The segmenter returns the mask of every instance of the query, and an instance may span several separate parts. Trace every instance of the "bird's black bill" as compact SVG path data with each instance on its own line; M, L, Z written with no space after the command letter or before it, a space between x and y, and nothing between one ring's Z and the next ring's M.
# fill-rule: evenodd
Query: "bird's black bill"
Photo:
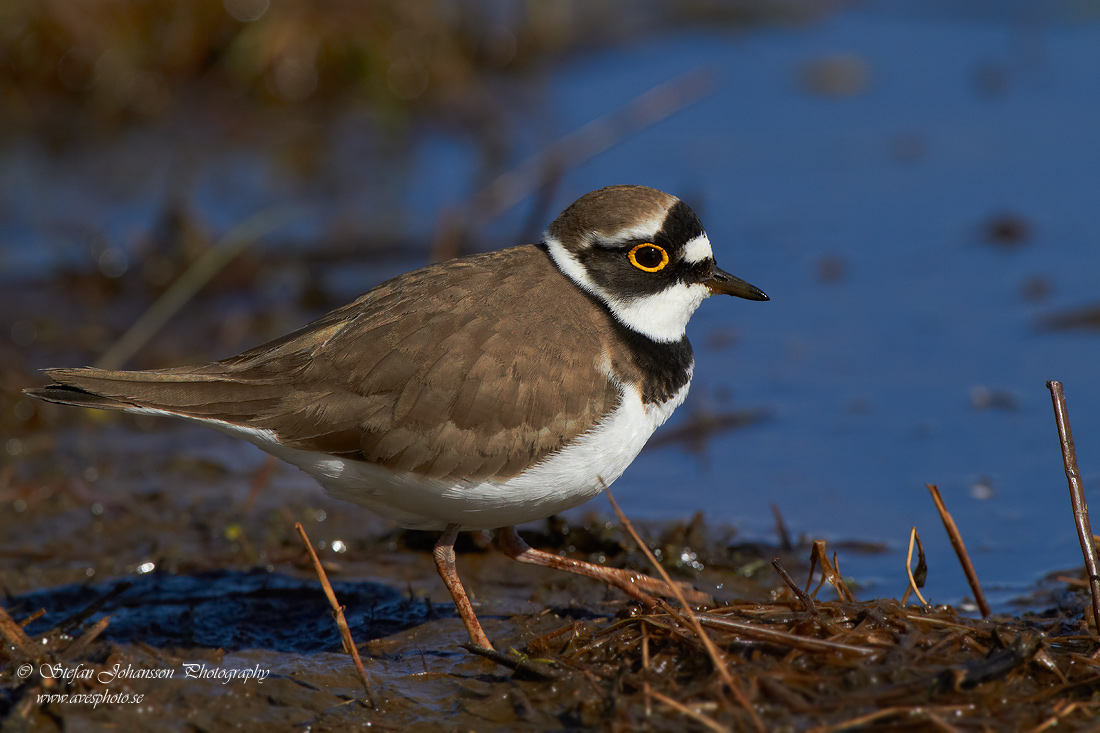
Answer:
M712 277L703 282L714 294L724 294L755 301L766 301L770 298L760 289L722 270L715 268Z

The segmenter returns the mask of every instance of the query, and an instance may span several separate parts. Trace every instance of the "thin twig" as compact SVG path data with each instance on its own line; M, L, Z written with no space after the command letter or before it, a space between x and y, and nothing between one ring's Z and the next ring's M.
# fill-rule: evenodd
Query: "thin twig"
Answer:
M261 467L254 476L245 503L245 509L251 510L258 496L269 483L278 463L278 459L273 455L269 455Z
M692 710L686 706L654 690L650 689L647 684L646 689L647 695L654 698L684 715L693 719L708 729L720 733L728 733L729 729L711 718L697 711Z
M337 624L345 649L352 657L366 695L367 704L372 708L374 705L370 682L359 655L358 651L343 613L343 608L338 602L326 574L307 534L300 522L296 522L295 526L309 554L325 594L334 612Z
M641 539L631 523L619 507L610 491L605 485L605 491L612 506L619 519L642 551L657 570L667 585L671 588L687 615L696 633L702 642L719 673L738 701L750 715L757 730L762 731L766 730L762 720L751 703L730 674L722 654L714 644L699 621L677 584L673 583L670 577L654 556L646 544Z
M118 583L109 591L94 600L80 611L65 619L47 634L60 633L67 633L78 627L108 603L132 587L133 583L128 581Z
M990 616L991 610L983 592L978 578L960 533L951 515L947 510L937 486L930 483L926 483L949 537L951 543L961 564L983 618Z
M523 673L545 681L554 681L562 679L563 675L545 663L537 662L515 655L506 654L493 649L481 646L469 641L458 645L474 654L487 659L519 673Z
M866 729L873 724L877 724L884 720L896 717L907 723L924 722L937 710L950 715L956 715L968 710L971 706L950 706L934 707L918 705L914 707L902 706L883 708L836 724L808 729L814 733L837 733L844 731ZM946 730L957 730L949 726ZM936 718L941 724L942 719Z
M1100 634L1100 564L1098 560L1091 527L1071 430L1063 387L1060 381L1047 381L1047 386L1051 393L1056 422L1069 489L1074 517L1087 573L1089 578L1092 598L1094 629Z
M915 615L911 613L903 613L899 617L933 627L937 627L961 630L968 634L973 634L975 627L970 625L963 624L950 620L922 615Z
M819 617L820 613L817 608L816 604L810 594L797 586L793 579L785 569L778 558L774 558L771 563L779 575L811 615L815 617Z
M622 107L585 125L520 163L517 167L498 177L478 194L478 204L488 219L509 209L531 192L533 185L545 181L545 171L549 168L559 172L571 169L601 152L606 150L631 134L648 127L706 96L715 86L714 70L701 65L673 79L657 85L636 97Z
M79 638L72 643L68 648L64 650L64 656L69 659L74 659L87 649L94 640L99 637L108 626L110 621L111 616L104 616L94 624Z
M780 542L780 548L787 553L793 549L793 544L787 526L777 503L772 502L771 506L777 534Z
M96 367L104 369L118 369L136 353L184 305L212 278L245 249L266 234L284 223L289 215L283 210L267 209L251 217L235 227L190 266L95 363Z
M695 643L706 648L697 635L693 635L688 628L692 625L663 599L657 599L657 606L663 610L670 620L668 623L663 622L656 616L644 616L639 619L642 623L666 631L669 635L681 640L686 644Z

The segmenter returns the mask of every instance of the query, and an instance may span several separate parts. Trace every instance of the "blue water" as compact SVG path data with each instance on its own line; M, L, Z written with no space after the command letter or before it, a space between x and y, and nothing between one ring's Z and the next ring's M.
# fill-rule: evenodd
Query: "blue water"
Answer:
M645 452L614 488L621 505L634 516L668 519L704 510L710 522L734 524L752 537L772 537L771 502L778 504L795 535L886 542L895 552L882 556L840 555L844 571L879 594L898 595L904 588L902 553L911 526L917 525L929 555L929 600L954 602L968 592L924 484L938 483L970 549L980 578L1003 601L1047 571L1081 564L1045 380L1063 380L1086 484L1100 507L1100 334L1037 329L1037 319L1058 309L1100 303L1100 23L1054 4L1041 13L1028 3L924 6L895 3L869 11L846 11L794 28L770 26L733 32L687 31L577 56L550 74L536 121L518 137L517 162L549 142L621 107L653 86L703 66L716 79L713 94L566 172L555 197L554 212L585 191L612 183L639 182L681 195L701 213L721 266L769 292L771 303L709 300L689 326L698 356L692 396L671 424L682 424L693 411L752 407L770 411L765 423L714 437L700 454L669 447ZM223 230L261 208L292 202L304 211L292 230L296 238L324 237L328 218L354 211L390 230L427 241L435 229L434 211L468 200L479 156L458 138L427 131L400 172L358 169L349 162L336 189L296 183L267 160L244 154L207 162L195 177L192 200L213 228ZM71 233L85 219L123 246L150 225L172 182L172 164L148 165L153 139L63 162L20 147L4 153L0 199L0 268L30 273L86 258L87 237ZM851 95L809 91L806 71L826 59L858 72ZM1026 223L1028 234L1018 247L994 247L986 235L990 219L1007 215ZM502 246L527 218L525 202L485 229ZM978 409L971 394L982 389L1008 393L1015 409ZM102 165L131 166L130 186L96 186ZM1049 284L1049 296L1028 300L1022 290L1035 277ZM349 297L374 283L337 281ZM840 263L837 278L820 276L825 262ZM343 129L350 139L370 128Z
M696 197L721 265L769 292L771 303L707 302L691 326L699 344L712 329L733 327L736 346L719 352L698 349L694 402L728 389L739 406L766 406L774 415L766 424L716 438L692 473L671 449L644 455L616 488L629 512L661 516L703 507L709 516L766 536L771 524L769 503L778 503L793 531L831 538L876 539L903 550L911 525L917 525L929 554L931 600L955 600L967 590L924 483L938 483L970 547L980 578L1003 598L1050 569L1079 565L1080 559L1045 380L1064 381L1086 484L1095 493L1100 465L1100 385L1095 377L1100 341L1096 334L1038 332L1036 318L1055 309L1100 302L1100 25L1057 25L1023 28L994 19L976 23L843 14L800 30L763 31L732 39L716 35L670 39L576 65L560 75L554 92L562 108L577 94L576 122L612 107L653 81L637 70L648 67L661 77L705 63L723 78L716 95L609 151L567 178L577 190L621 180L642 180ZM811 96L798 82L807 62L840 53L860 58L870 75L866 92L849 97ZM904 588L900 554L843 560L845 571L887 593ZM1006 212L1027 222L1032 236L1011 252L985 243L985 222ZM1018 409L976 409L970 392L981 388L1011 393ZM1004 91L994 96L979 91L975 78L991 65L1004 74ZM1021 288L1033 276L1048 280L1051 295L1037 304L1024 299ZM918 140L923 151L915 160L898 160L890 151L899 139ZM817 267L828 257L844 262L840 281L822 283ZM619 83L592 74L592 68L609 69Z

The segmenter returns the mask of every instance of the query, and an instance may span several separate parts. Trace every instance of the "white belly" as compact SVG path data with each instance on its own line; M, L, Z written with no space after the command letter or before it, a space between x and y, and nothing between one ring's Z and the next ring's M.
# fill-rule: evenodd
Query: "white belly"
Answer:
M690 382L665 403L645 406L635 388L627 388L620 406L604 420L565 449L551 455L511 480L453 483L421 479L409 474L396 474L367 462L328 457L280 446L254 431L236 433L314 476L331 496L355 503L413 529L443 529L450 524L459 523L463 529L494 529L540 519L585 503L617 479L634 460L650 436L685 399Z

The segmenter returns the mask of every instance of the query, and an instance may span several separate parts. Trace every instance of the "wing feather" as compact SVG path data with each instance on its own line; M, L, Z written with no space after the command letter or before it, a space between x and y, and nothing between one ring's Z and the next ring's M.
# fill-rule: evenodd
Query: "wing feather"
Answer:
M591 426L619 403L620 391L599 368L606 344L606 313L592 309L585 296L556 269L543 250L528 245L423 268L383 284L348 305L295 332L232 357L200 367L133 372L74 369L48 370L55 384L31 393L54 401L113 409L157 409L183 416L271 430L284 445L372 462L397 470L450 481L511 478L558 449Z

